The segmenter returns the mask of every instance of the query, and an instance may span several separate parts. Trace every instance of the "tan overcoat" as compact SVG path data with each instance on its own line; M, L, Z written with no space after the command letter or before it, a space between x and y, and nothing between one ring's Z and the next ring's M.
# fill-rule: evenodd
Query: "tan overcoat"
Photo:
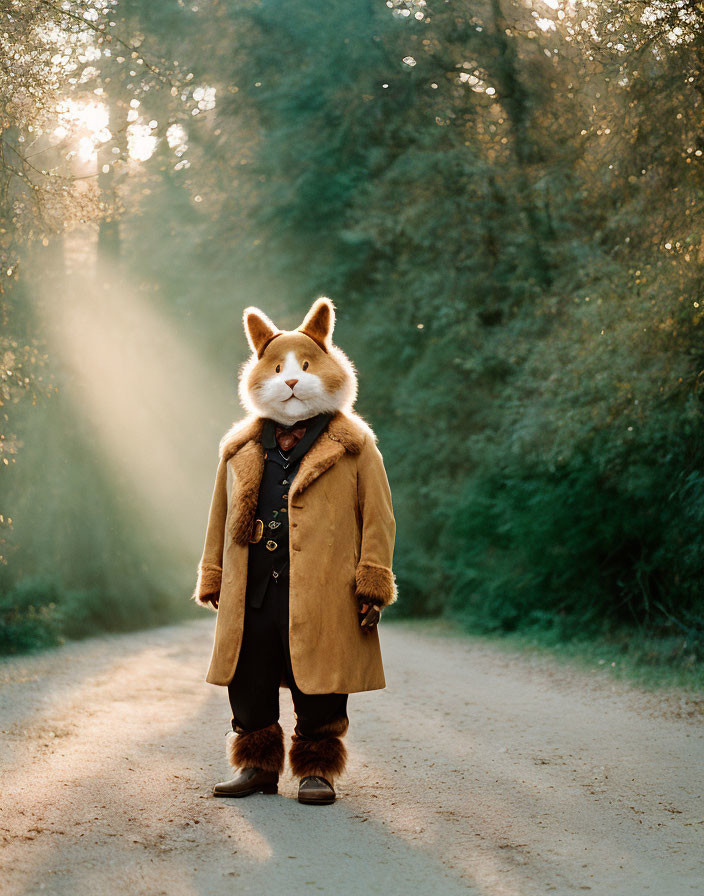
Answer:
M388 481L374 434L358 416L339 411L307 452L290 487L288 500L290 567L289 640L294 680L304 693L351 693L385 687L378 633L375 629L365 633L359 626L358 596L368 597L384 607L397 599L392 565L395 525ZM261 443L263 418L248 417L223 437L203 554L198 571L195 600L220 592L212 659L206 680L212 684L227 685L234 675L242 639L247 578L248 551L264 464L264 449Z

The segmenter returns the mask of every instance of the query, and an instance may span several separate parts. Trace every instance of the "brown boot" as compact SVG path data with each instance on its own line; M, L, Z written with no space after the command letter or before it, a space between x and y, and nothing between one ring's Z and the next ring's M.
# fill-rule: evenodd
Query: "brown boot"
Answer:
M236 777L231 780L216 784L212 795L228 797L244 797L255 793L274 794L278 793L278 773L250 767L242 769Z
M306 804L329 804L334 802L336 798L335 790L330 782L325 778L321 776L305 776L300 781L298 793L298 802Z
M251 731L245 731L239 728L229 734L227 740L227 754L230 765L239 772L234 779L216 784L212 793L217 796L242 797L258 792L270 794L277 793L279 776L283 769L284 758L283 732L278 722L264 728Z
M299 802L311 804L328 804L335 801L336 796L333 784L343 772L346 764L347 751L341 737L346 733L348 726L348 719L344 717L317 728L315 732L316 739L303 736L297 727L293 734L289 754L291 770L296 777L300 778L298 798Z

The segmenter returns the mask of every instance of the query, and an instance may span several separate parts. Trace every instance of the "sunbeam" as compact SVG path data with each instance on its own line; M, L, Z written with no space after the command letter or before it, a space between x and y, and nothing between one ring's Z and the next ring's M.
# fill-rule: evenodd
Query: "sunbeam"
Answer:
M169 554L192 557L197 554L202 536L202 524L217 459L213 445L238 413L234 386L214 371L215 365L197 354L170 319L143 298L118 268L105 263L85 264L85 257L95 250L78 234L79 245L67 248L74 258L82 258L81 270L70 271L70 288L60 288L44 279L37 283L38 305L50 349L69 373L66 389L76 412L90 424L101 456L130 484L136 519L143 519Z

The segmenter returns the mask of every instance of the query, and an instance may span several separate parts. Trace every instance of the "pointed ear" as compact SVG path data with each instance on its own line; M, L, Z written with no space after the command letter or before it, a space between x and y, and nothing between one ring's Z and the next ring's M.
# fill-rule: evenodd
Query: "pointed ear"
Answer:
M326 353L330 347L335 321L335 313L333 303L327 297L321 297L315 301L298 330L313 339Z
M243 322L246 335L250 346L253 352L260 358L268 344L281 332L274 324L268 316L258 309L254 307L249 307L244 310L243 317Z

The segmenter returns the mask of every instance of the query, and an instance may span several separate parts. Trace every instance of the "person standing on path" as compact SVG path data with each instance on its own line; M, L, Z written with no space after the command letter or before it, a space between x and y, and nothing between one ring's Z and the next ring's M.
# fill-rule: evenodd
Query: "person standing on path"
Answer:
M198 604L218 610L214 644L206 681L227 687L233 716L227 753L237 776L214 787L215 795L239 797L257 793L276 793L285 758L283 732L279 722L279 686L291 688L296 721L289 752L290 767L299 780L298 800L303 803L323 804L335 801L334 781L345 771L346 751L342 738L348 730L347 694L386 687L377 629L382 610L398 598L392 566L395 524L388 479L373 431L352 410L358 389L354 366L332 340L335 316L331 301L318 298L296 331L282 331L256 307L244 311L244 327L253 354L240 373L239 395L250 416L234 425L222 440L205 541L193 598Z

